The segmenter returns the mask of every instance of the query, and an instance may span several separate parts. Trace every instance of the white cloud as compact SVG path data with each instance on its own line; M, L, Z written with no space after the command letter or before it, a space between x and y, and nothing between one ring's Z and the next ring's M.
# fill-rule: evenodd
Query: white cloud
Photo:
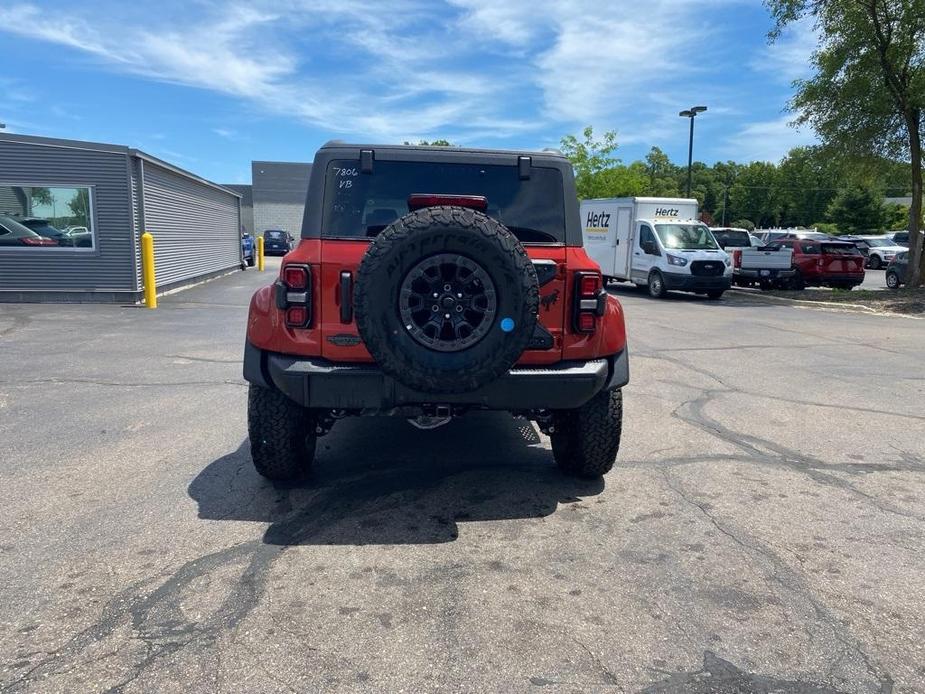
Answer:
M751 123L728 138L721 149L728 157L737 161L758 161L779 162L792 148L814 144L818 141L808 129L799 129L789 126L790 118L785 116L775 120Z
M750 67L756 71L767 75L779 82L789 84L795 80L807 77L811 74L811 58L818 44L818 34L810 17L793 23L775 42L764 47L754 59L750 61Z
M749 0L649 0L643 8L591 0L448 0L448 4L419 0L369 2L362 0L210 0L172 5L172 0L163 0L172 11L138 17L131 4L113 4L108 11L89 12L78 3L59 11L21 3L0 6L0 30L68 47L111 69L160 81L213 91L239 99L258 114L279 114L344 135L393 141L447 137L462 144L534 134L544 141L550 132L570 132L592 122L598 131L617 129L620 143L656 144L678 136L677 110L702 100L711 106L711 118L723 115L720 82L713 56L717 12ZM774 59L798 63L781 42ZM226 126L212 128L218 136L233 139L236 131ZM652 27L667 27L666 32L653 34Z

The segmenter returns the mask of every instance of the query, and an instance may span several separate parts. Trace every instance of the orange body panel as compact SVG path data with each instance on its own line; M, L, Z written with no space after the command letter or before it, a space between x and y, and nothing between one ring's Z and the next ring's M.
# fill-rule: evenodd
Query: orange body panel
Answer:
M339 362L367 363L374 361L363 344L333 344L328 338L358 336L355 321L341 322L340 303L352 297L340 297L340 272L351 272L354 278L368 246L368 241L304 239L284 259L283 264L296 263L309 265L312 273L312 320L309 328L290 328L285 325L283 312L276 307L274 286L264 287L257 291L251 300L247 331L248 341L262 350L307 357L320 357ZM608 297L605 315L598 320L598 329L592 334L575 333L570 323L574 298L574 271L599 271L599 266L579 247L525 245L528 254L533 260L546 259L557 263L558 271L553 279L540 289L539 319L553 337L553 348L546 350L526 350L517 363L524 366L551 364L563 360L585 360L617 353L624 348L626 340L623 310L617 298Z

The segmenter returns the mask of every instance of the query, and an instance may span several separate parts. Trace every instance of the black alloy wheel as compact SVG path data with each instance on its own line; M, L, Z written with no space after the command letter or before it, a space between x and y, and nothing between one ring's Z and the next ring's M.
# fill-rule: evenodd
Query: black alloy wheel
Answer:
M425 346L440 352L456 352L474 345L491 329L497 310L497 298L494 283L483 267L464 255L453 253L441 253L424 259L409 271L400 287L399 310L404 326L414 340Z

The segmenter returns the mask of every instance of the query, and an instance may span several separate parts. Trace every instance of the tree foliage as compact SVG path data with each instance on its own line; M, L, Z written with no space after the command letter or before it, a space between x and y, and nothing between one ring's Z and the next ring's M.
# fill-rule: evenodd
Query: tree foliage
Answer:
M757 162L742 164L730 161L708 165L695 161L692 168L692 195L697 198L702 211L718 225L733 225L748 228L825 226L827 233L875 232L900 229L905 226L906 209L883 203L883 196L905 196L909 193L908 166L881 156L858 159L841 157L826 146L793 148L779 163ZM562 150L573 163L580 198L636 196L680 197L686 186L686 166L675 165L662 150L654 146L643 160L625 164L614 155L617 149L616 134L608 133L598 141L591 128L585 128L581 138L569 136L562 139Z
M899 158L908 162L912 203L909 210L910 248L910 285L918 285L921 278L922 248L918 232L922 215L922 110L925 105L925 2L921 0L764 0L776 23L769 37L775 40L788 25L803 19L814 21L818 39L817 49L811 59L814 76L796 83L796 93L790 105L799 123L810 125L829 148L858 159L880 157Z
M452 143L445 139L438 139L431 141L421 139L415 145L423 147L428 146L451 147L456 146L452 144ZM404 141L403 144L407 146L415 144L408 141Z
M885 227L887 219L887 213L880 194L869 187L856 185L844 188L837 193L830 204L827 211L827 218L843 233L862 233L879 230Z

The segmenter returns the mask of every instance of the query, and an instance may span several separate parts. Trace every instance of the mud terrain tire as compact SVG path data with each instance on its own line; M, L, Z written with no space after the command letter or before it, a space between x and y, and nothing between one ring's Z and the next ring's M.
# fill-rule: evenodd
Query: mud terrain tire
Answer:
M250 384L248 394L248 430L253 464L260 475L272 480L292 480L304 476L313 461L316 440L313 421L308 411L277 390Z
M606 391L601 391L585 404L578 408L556 412L554 416L554 430L551 436L554 458L560 469L567 474L585 478L594 478L606 474L614 465L620 444L622 421L622 392L618 389Z
M537 320L539 293L536 272L520 241L498 221L474 210L459 207L438 206L413 211L393 223L373 239L359 267L354 295L354 310L359 334L379 367L397 381L414 390L434 394L471 392L497 379L512 367L528 344ZM410 289L416 278L435 289L434 299L428 291L424 308L418 294ZM443 322L441 316L457 314L461 317L472 315L473 328ZM493 308L478 314L468 314L472 300L467 293L472 287L473 294L481 291L478 310L490 304ZM427 269L426 277L421 268L445 258L447 263ZM465 309L454 304L459 290L459 303L468 302ZM435 325L425 325L432 309ZM453 269L457 257L463 269ZM408 308L414 292L414 310ZM480 276L485 282L471 280Z

